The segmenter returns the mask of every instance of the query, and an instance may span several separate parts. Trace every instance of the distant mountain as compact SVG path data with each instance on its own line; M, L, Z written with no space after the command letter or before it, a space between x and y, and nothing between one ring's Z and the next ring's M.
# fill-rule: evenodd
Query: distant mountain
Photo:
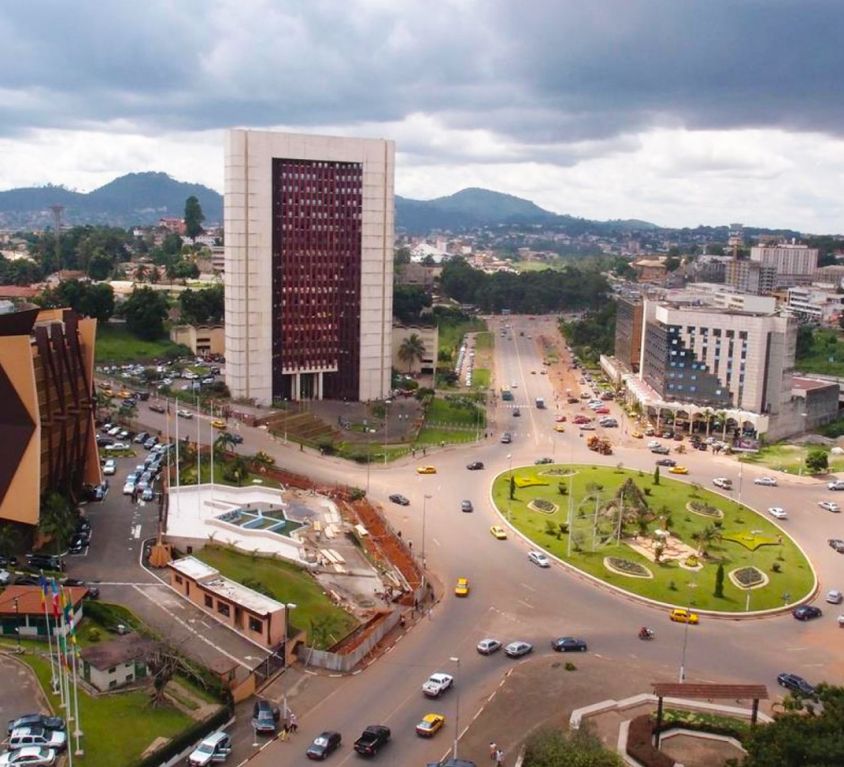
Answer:
M66 224L107 224L120 226L145 225L156 223L162 216L183 216L185 200L193 194L198 198L208 223L222 222L223 210L223 197L217 192L202 185L176 181L166 174L158 172L130 173L88 193L80 193L58 186L13 189L0 192L0 226L9 228L22 227L42 227L52 223L51 205L64 205L63 220Z
M629 230L656 229L656 224L638 220L598 222L550 212L530 201L511 195L480 188L467 188L449 196L422 201L396 196L396 217L397 227L413 234L424 234L434 230L458 231L481 227L492 227L504 225L551 225L568 230L573 236L588 231L596 233Z

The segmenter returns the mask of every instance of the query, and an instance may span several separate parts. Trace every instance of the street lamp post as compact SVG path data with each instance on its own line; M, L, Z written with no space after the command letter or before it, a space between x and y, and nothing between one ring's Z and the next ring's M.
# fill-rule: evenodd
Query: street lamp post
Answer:
M460 734L459 725L459 715L460 693L459 683L460 669L460 659L457 657L451 657L450 661L456 664L457 668L456 676L458 677L457 684L455 685L456 689L455 718L455 728L453 748L453 757L456 761L458 754L458 742Z
M509 469L508 470L507 504L507 510L508 522L511 522L511 488L513 479L512 470L512 454L508 452L507 456Z
M426 502L433 497L428 494L424 494L423 497L422 522L422 533L421 556L423 568L427 567L426 566Z
M388 440L389 418L389 405L391 404L391 400L387 399L385 402L385 433L384 456L384 464L386 465L388 461L388 455L387 446Z
M691 608L694 603L692 598L692 594L697 585L695 581L691 581L688 585L689 591L689 595L687 611L687 619L685 624L682 651L681 663L679 673L679 682L684 684L686 677L686 656L688 637L689 620L691 613Z

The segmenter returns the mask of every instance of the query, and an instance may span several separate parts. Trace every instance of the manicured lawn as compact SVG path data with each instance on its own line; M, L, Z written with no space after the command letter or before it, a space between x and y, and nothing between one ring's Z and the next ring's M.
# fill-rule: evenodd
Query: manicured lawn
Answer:
M472 318L467 320L455 321L440 320L438 325L439 337L439 348L440 352L446 351L453 359L459 348L460 343L467 332L483 332L487 330L486 324L484 320L476 318ZM446 368L451 366L444 364Z
M569 486L569 477L546 474L549 470L565 472L569 467L552 465L513 468L517 483L544 483L539 485L516 488L515 499L508 501L510 484L508 471L497 477L493 486L493 498L505 519L510 514L514 526L546 550L612 585L649 598L685 607L690 600L699 609L742 612L746 609L746 590L739 589L725 576L723 598L713 596L718 562L724 563L725 574L742 567L753 566L768 576L769 584L751 591L750 610L759 610L783 606L785 593L793 603L808 594L813 582L811 567L792 540L762 515L708 490L661 476L659 485L653 485L653 475L630 470L576 464L571 480L573 531L571 559L567 558L568 534L558 528L568 520L569 497L559 493L558 485ZM773 542L752 551L736 542L715 539L708 546L710 557L698 573L681 567L676 561L656 564L623 542L617 544L614 536L618 526L618 512L606 508L628 477L643 491L651 518L646 525L647 535L667 527L673 535L696 549L698 545L691 534L712 525L713 519L686 510L689 500L707 504L724 513L720 528L724 536L747 534ZM636 578L610 572L604 565L605 557L617 557L646 567L654 578ZM548 514L528 508L528 503L536 499L557 505L557 509ZM639 532L634 518L624 523L625 537ZM599 512L595 524L596 492Z
M494 343L494 335L490 332L485 332L479 333L475 336L475 348L476 352L487 351L492 350Z
M801 372L823 374L837 376L844 376L844 344L841 340L841 334L833 330L816 330L813 336L813 342L809 354L796 361L795 368Z
M73 757L74 763L91 767L111 767L133 763L157 737L169 738L175 736L194 723L188 716L168 705L152 708L148 693L140 691L90 697L79 687L79 703L81 714L81 726L84 733L81 742L85 753L83 757ZM21 657L35 672L55 711L61 713L58 696L52 695L50 665L48 659L27 654ZM75 737L71 741L75 747Z
M468 430L464 429L448 429L433 427L424 427L420 430L415 445L438 445L443 442L447 444L460 444L475 441L477 433L475 429Z
M777 443L773 445L766 446L756 453L748 453L741 456L739 460L743 462L766 466L776 471L794 474L800 474L805 473L805 459L810 450L824 449L820 446L814 446L795 445L784 443ZM829 470L834 472L839 471L844 471L844 456L828 454Z
M459 403L435 397L430 403L426 412L426 424L437 425L473 427L480 423L480 428L485 427L485 412L477 406L473 407L463 406Z
M190 353L186 347L172 343L168 338L154 341L144 341L131 334L125 327L113 325L99 324L97 331L95 357L95 362L114 362L121 363L148 360L181 354Z
M472 386L476 388L486 389L489 388L491 377L490 370L486 368L474 368L472 375Z
M280 602L297 604L297 608L291 613L291 624L306 631L310 642L314 623L325 629L315 633L316 649L322 649L335 643L357 625L355 618L331 602L316 579L305 570L287 562L244 554L218 546L205 546L196 556L218 570L223 575L233 580L259 590L264 590Z

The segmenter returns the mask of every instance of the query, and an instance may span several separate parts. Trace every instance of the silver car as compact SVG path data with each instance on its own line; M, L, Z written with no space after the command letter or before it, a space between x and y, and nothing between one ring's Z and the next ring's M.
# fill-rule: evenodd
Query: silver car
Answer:
M550 562L547 556L543 552L532 550L528 552L528 560L542 568L546 568L550 567Z

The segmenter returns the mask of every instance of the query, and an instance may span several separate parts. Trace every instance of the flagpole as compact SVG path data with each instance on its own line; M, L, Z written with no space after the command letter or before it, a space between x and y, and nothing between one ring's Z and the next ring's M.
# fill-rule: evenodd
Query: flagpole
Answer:
M214 486L214 456L215 442L213 428L212 424L211 443L210 466L211 473L210 480L212 495L213 500ZM213 421L213 407L212 405L211 415Z
M62 659L62 645L63 641L62 626L60 619L62 615L59 604L59 587L54 577L51 581L52 602L54 623L57 634L56 641L56 659L59 685L60 703L60 707L69 710L69 706L66 691ZM68 712L68 722L70 717Z
M48 604L47 603L47 591L49 586L49 582L41 571L39 580L39 584L41 588L41 599L44 612L45 621L48 644L51 669L51 682L52 692L54 695L58 694L57 685L56 669L53 656L53 648L52 633L50 628Z
M177 498L179 497L180 483L180 449L179 426L178 412L175 422L175 438L176 450L175 454L176 460L176 478Z
M80 717L78 695L78 683L77 660L78 649L75 638L73 640L72 657L73 669L74 691L74 704L76 716L76 725L74 733L76 740L76 748L75 755L82 756L84 752L80 744L80 738L83 734L80 725Z
M201 440L200 436L201 432L201 416L199 408L199 399L197 394L196 400L197 422L196 442L197 448L196 469L197 467L197 486L201 485Z

